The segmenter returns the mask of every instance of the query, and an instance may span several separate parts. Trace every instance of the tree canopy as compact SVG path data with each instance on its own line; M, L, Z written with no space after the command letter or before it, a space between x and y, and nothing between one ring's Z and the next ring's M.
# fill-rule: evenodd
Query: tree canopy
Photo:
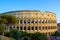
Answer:
M0 24L6 23L7 21L4 17L3 19L1 15L0 18Z
M7 14L3 15L1 15L0 20L1 18L0 22L2 19L2 23L9 24L7 25L12 24L17 24L18 22L17 18L15 16Z
M12 29L11 31L10 29L10 33L11 37L15 38L17 40L21 37L29 37L30 39L31 40L47 40L47 36L45 34L37 32L38 33L28 33L25 31L20 31L16 29Z
M18 24L18 21L17 18L14 16L9 14L2 14L2 15L0 15L0 31L3 32L4 29L4 25L6 25L8 27L9 25L15 25L15 24ZM5 24L3 25L3 24Z
M3 32L4 32L4 28L1 24L0 26L0 31Z
M37 33L30 33L29 35L31 39L32 40L47 40L47 36L43 33L35 32Z
M51 35L53 36L60 36L60 32L57 32L57 31L53 34Z

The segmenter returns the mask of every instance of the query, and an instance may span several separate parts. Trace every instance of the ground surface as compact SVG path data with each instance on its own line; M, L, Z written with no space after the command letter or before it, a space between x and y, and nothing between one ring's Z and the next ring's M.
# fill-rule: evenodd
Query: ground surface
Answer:
M1 36L0 34L0 40L10 40L10 38L9 37Z

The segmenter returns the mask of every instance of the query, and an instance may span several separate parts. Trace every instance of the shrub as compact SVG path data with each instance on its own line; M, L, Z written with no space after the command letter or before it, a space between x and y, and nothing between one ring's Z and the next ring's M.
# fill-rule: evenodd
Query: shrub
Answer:
M0 27L0 34L1 36L4 31L4 28L1 24Z
M10 37L12 37L17 40L21 37L27 36L27 32L16 30L18 29L11 29L10 32Z
M24 38L24 40L28 40L28 38Z
M56 31L53 35L52 33L52 36L60 36L60 33Z
M3 32L4 32L4 28L1 24L0 26L0 31Z
M11 39L11 40L15 40L12 36Z
M11 29L10 32L10 36L8 31L5 35L8 36L12 37L17 40L21 37L29 37L30 39L31 40L47 40L47 35L46 35L42 33L36 32L38 33L29 33L22 31L20 31L16 29ZM28 38L24 38L24 40L28 40Z
M30 36L30 39L33 40L47 40L47 36L45 34L41 33L37 33L39 32L35 33L31 33L27 36Z
M4 32L0 31L0 35L2 35L2 33Z
M10 33L8 32L4 32L4 36L9 37L10 37Z
M20 36L20 34L19 30L15 29L11 29L10 32L10 37L12 37L17 40Z

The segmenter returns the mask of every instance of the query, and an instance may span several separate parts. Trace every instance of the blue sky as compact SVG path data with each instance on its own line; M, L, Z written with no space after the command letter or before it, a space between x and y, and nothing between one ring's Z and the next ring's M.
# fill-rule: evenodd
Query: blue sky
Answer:
M39 10L43 12L45 11L49 11L54 12L57 16L57 21L59 24L60 20L60 0L0 0L0 13L8 12L8 11L21 10Z

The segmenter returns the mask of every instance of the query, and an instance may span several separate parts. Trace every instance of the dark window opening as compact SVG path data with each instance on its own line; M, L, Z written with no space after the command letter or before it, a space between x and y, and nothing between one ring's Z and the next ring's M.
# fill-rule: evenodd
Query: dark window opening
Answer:
M38 30L36 26L35 29L36 30Z
M47 29L47 26L44 28Z
M39 27L39 30L41 30L41 27Z
M41 20L38 22L41 23Z
M34 30L34 26L33 25L32 30Z
M15 27L16 26L12 27L15 28Z
M36 20L35 23L38 23L38 20Z
M20 26L20 30L22 30L22 26Z
M20 20L21 25L22 24L22 20Z
M26 20L24 20L25 25L26 24Z
M41 28L44 30L44 27Z
M28 21L29 25L30 23L30 18Z
M50 27L47 28L50 29Z
M24 30L26 30L26 26L24 26Z
M44 23L44 20L42 20L42 23Z
M34 23L34 21L33 19L31 23Z
M30 30L30 26L28 26L28 30Z

